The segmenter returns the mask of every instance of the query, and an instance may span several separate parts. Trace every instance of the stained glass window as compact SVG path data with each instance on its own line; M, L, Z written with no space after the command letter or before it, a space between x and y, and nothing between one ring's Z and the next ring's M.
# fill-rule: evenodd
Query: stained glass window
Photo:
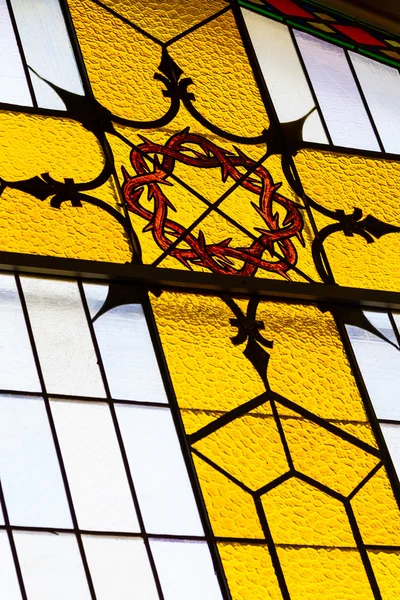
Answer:
M400 169L400 38L309 0L169 0L0 0L0 565L0 583L8 599L175 600L316 600L394 600L400 593L400 411L399 406L400 328Z

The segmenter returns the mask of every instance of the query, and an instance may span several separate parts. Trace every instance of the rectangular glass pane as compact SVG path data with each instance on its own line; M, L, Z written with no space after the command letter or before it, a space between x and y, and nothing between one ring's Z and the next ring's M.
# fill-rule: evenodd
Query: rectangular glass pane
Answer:
M147 533L194 535L203 535L203 530L171 414L167 408L145 408L129 405L117 405L116 409L125 447L129 460L132 475L144 520Z
M57 401L51 400L51 408L55 423L80 529L100 530L118 532L139 532L139 527L133 502L130 491L108 404Z
M0 275L0 389L22 391L41 391L38 377L22 309L15 282L14 275Z
M131 600L135 599L142 600L155 600L159 598L143 540L132 538L125 538L90 536L84 536L83 540L86 554L96 594L97 600Z
M2 597L8 600L20 600L22 598L16 573L7 533L4 531L0 531L0 581Z
M21 280L46 385L47 391L60 394L104 397L105 393L85 314L81 302L79 291L76 282L22 277Z
M0 474L11 525L67 528L72 526L67 500L43 399L14 396L0 396Z
M165 600L205 600L220 600L222 597L207 544L203 542L175 542L164 540L151 540L151 547Z
M26 79L20 55L7 6L6 0L0 0L0 58L0 102L28 106L32 106L32 101Z
M23 577L27 593L28 600L90 600L90 595L77 543L75 536L66 534L36 533L15 532L14 537Z
M295 36L313 86L334 144L345 147L349 147L379 151L380 149L349 66L343 49L303 32L295 31Z
M280 122L290 122L302 118L313 108L315 104L288 29L285 25L276 22L246 9L242 9L243 16L262 72L277 113ZM303 140L324 143L328 142L318 114L315 110L307 119L303 129Z
M381 419L400 419L400 387L399 383L400 363L400 351L387 342L360 328L352 326L346 326L352 346L377 417Z
M128 304L113 308L95 320L94 326L112 396L116 399L158 402L166 403L167 399L158 366L142 306L138 304ZM87 297L89 306L101 308L103 302L105 286L85 284L85 293Z
M400 425L396 425L384 424L382 422L381 427L382 431L389 451L395 468L398 476L400 479Z
M376 125L384 147L387 152L396 153L400 153L400 75L398 70L394 68L358 54L350 52L350 56L352 61Z
M11 0L27 62L41 77L64 89L77 94L83 95L84 91L60 6L59 0ZM47 84L34 74L31 74L36 97L40 107L52 109L65 109L65 105L54 91Z

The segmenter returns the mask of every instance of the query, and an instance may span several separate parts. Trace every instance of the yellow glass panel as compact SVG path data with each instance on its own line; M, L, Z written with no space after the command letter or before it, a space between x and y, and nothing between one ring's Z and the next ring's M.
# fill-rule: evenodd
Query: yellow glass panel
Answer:
M252 496L247 493L197 456L193 455L194 462L214 534L218 537L247 538L264 538L257 514Z
M284 451L277 427L273 418L250 415L238 418L209 435L192 446L217 464L252 490L257 490L289 470Z
M226 6L224 0L209 0L206 2L193 2L178 0L168 0L168 7L156 0L136 0L133 4L131 0L106 0L102 2L121 15L163 42L167 42L172 38L204 20L208 18Z
M382 545L400 545L400 527L399 508L393 494L389 480L385 470L382 467L363 487L355 496L352 501L353 509L365 544Z
M290 305L261 302L256 317L265 323L265 338L273 340L274 345L268 367L269 379L272 389L321 417L328 419L353 420L367 422L365 411L332 316L329 312L322 313L316 306Z
M289 590L291 600L353 600L357 599L368 600L373 600L374 596L370 588L363 564L357 551L334 549L330 550L305 548L301 549L285 549L279 548L278 553Z
M163 84L153 78L161 61L161 47L156 44L105 10L89 0L69 0L68 2L92 88L96 99L113 113L124 118L152 120L162 116L166 111L170 103L162 95Z
M298 171L306 193L322 206L334 211L340 209L351 215L355 207L362 209L363 218L370 215L389 225L400 227L400 170L398 162L357 156L335 154L306 149L299 152L295 159ZM346 236L341 231L329 236L324 244L336 281L340 285L398 291L400 287L400 272L398 268L398 258L400 254L400 233L390 233L368 244L360 235ZM314 209L313 213L319 230L325 226L337 222L322 215Z
M309 22L308 24L314 27L315 28L328 33L336 33L333 29L322 23L317 23Z
M268 119L234 19L233 14L229 11L173 44L170 49L171 55L186 75L190 76L196 84L188 89L196 96L196 109L214 124L231 133L243 136L256 136L269 127Z
M51 208L49 200L44 202L17 190L7 189L1 195L2 210L0 214L0 250L5 251L80 259L123 263L132 261L132 253L123 229L115 219L99 208L83 202L81 208L73 207L70 202L63 203L60 209Z
M229 338L237 334L237 329L230 325L230 319L234 317L228 307L219 299L211 297L165 292L159 298L152 298L153 308L176 395L181 408L228 411L263 393L265 388L260 378L256 376L252 366L243 354L243 349L232 344ZM242 306L246 307L247 302L243 301Z
M255 546L247 544L237 544L219 543L218 547L232 597L232 600L281 600L282 596L280 592L275 573L271 560L269 552L266 546Z
M306 420L300 422L296 419L284 419L282 424L293 460L296 469L306 475L325 485L331 489L347 496L377 464L378 459L328 431L318 425Z
M101 172L104 165L104 159L101 148L95 136L78 123L69 119L57 117L43 116L6 112L0 111L0 177L7 181L16 181L28 179L46 173L61 182L66 178L73 178L75 182L84 182L94 180Z
M382 596L383 600L396 600L399 598L400 586L400 552L392 552L388 551L384 552L375 551L371 551L368 553Z
M292 478L265 494L262 498L263 505L275 544L313 545L328 546L344 546L355 547L355 543L343 504L325 493L296 478Z

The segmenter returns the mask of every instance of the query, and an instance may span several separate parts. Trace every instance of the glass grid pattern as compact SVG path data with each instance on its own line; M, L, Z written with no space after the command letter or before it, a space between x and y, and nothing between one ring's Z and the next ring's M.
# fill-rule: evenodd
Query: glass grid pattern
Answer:
M197 500L161 378L142 306L138 302L109 310L106 315L99 314L107 296L107 286L71 281L0 275L0 330L4 331L10 318L20 325L14 338L2 339L0 351L3 369L0 375L0 499L3 518L0 522L0 551L11 570L1 584L7 598L48 599L131 598L133 590L141 599L222 598ZM119 343L131 324L136 335L128 336L135 360L124 364ZM110 392L110 385L121 360L125 375L117 397ZM149 380L151 389L142 387Z

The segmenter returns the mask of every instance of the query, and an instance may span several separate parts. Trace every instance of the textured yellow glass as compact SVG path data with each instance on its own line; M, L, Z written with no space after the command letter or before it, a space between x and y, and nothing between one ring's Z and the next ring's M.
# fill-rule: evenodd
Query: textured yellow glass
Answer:
M250 495L194 454L194 462L201 486L208 513L212 522L214 535L220 537L243 538L264 538L262 530L254 508L254 501Z
M227 6L223 0L210 0L206 3L202 2L183 2L180 0L168 0L168 12L166 15L166 6L156 0L137 0L133 3L128 0L105 0L104 4L112 9L133 23L160 40L166 42L213 15Z
M312 549L308 548L296 549L284 549L278 548L278 554L285 572L291 600L337 600L353 600L357 599L368 600L373 600L374 596L370 588L364 568L359 555L356 551L333 549Z
M399 581L395 581L398 564L385 550L399 545L399 511L390 485L380 461L380 455L332 315L312 305L298 305L273 302L248 300L163 292L152 304L207 510L233 598L247 600L266 597L280 598L285 585L291 599L316 598L323 600L373 598L373 578L384 579L399 592ZM371 563L376 572L367 574L370 566L360 548L358 530L364 544L379 545L381 551Z
M297 168L305 191L314 201L331 210L344 210L346 214L351 214L356 207L361 209L364 217L370 215L389 225L400 227L400 167L398 162L393 161L315 151L306 149L299 152L295 159ZM400 273L398 267L400 251L400 233L390 233L368 244L360 235L346 236L340 231L329 236L324 245L336 282L341 285L398 291L400 287ZM319 229L336 222L321 214L316 210L312 210Z
M366 544L379 545L400 545L399 508L394 496L385 470L382 467L375 475L355 496L352 501L352 506L360 528L363 539Z
M270 418L261 418L257 416L248 415L233 421L195 444L193 447L212 460L231 475L251 489L256 490L288 471L288 465L275 421Z
M383 552L381 551L370 551L368 554L375 573L377 578L378 584L384 600L397 600L398 596L398 583L400 580L400 553L392 551Z
M108 2L103 6L72 0L70 6L95 98L114 115L113 129L108 135L133 227L141 246L143 263L165 267L264 277L320 280L311 257L312 231L301 203L287 183L281 165L281 155L270 156L262 165L268 181L265 193L269 203L262 206L263 175L254 174L252 181L255 188L250 190L241 185L232 188L234 182L266 154L267 145L260 137L270 124L232 12L224 3L218 1L205 5L194 3L193 10L185 10L179 2L169 6L167 16L157 3L140 2L137 8L126 2ZM155 121L165 115L176 92L165 90L165 77L179 80L181 88L186 88L196 115L185 104L181 90L179 109L167 123ZM255 248L262 234L278 229L288 229L288 241L284 251L282 243L264 240L259 249ZM171 144L175 144L174 164L164 171L158 162L165 161ZM218 209L206 215L205 211L224 195ZM299 268L285 275L291 265ZM167 51L159 41L168 41ZM177 249L168 250L175 241ZM142 129L140 120L148 122ZM228 9L219 15L220 8Z
M132 254L124 229L111 215L81 198L81 206L74 206L67 191L65 197L59 208L52 207L50 203L55 191L42 199L23 191L6 186L1 195L0 232L0 250L123 263L131 260ZM63 118L28 115L18 113L0 112L0 178L11 185L16 182L38 178L44 184L43 178L48 176L62 185L66 179L77 183L89 183L102 173L104 162L103 152L95 136L75 121ZM101 200L121 214L117 192L111 180L94 190L87 189L83 193Z
M233 600L281 600L282 596L279 589L269 553L268 549L264 546L254 546L247 544L236 544L220 543L218 546L224 568Z
M355 548L356 546L343 505L337 500L309 484L296 478L291 478L262 497L262 502L271 530L274 539L277 544L315 545L324 546L347 546Z

